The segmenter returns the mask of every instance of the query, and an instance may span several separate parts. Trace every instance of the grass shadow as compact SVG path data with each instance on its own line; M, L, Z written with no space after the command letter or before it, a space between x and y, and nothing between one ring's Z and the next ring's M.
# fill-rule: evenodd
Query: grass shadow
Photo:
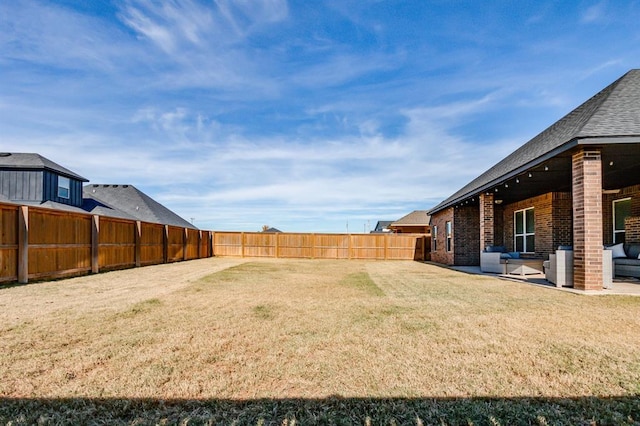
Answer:
M323 399L265 399L243 400L210 399L206 400L112 399L75 398L71 399L22 399L0 398L0 423L16 425L31 424L93 424L128 425L172 424L273 425L432 425L640 425L640 395L620 397L539 398L535 397L507 398L351 398L331 397Z

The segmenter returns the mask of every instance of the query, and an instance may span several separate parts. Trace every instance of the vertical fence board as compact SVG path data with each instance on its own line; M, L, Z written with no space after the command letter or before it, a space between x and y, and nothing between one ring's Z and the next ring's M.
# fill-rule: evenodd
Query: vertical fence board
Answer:
M18 206L10 206L0 205L0 282L15 281L18 279Z

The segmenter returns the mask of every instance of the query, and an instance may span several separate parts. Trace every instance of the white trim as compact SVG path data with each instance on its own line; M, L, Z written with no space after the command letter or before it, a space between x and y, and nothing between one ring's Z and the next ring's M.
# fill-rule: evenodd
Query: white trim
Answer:
M514 211L513 222L513 235L514 251L517 251L517 245L516 241L518 236L523 237L523 249L522 253L536 253L526 251L527 247L527 237L532 236L535 238L535 207L530 207ZM528 210L532 210L534 213L534 232L527 232L526 213ZM517 234L516 223L516 214L522 212L523 222L523 234ZM535 251L535 245L534 248Z
M622 233L626 234L626 230L625 229L616 231L616 208L615 210L616 203L624 201L630 201L632 197L628 197L619 199L612 201L612 242L616 244L616 234L618 233Z

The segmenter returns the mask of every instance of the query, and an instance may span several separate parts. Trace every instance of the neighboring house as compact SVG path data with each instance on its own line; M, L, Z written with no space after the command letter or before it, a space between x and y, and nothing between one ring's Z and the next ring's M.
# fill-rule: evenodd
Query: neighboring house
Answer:
M52 207L61 205L81 208L83 202L82 195L82 188L83 182L88 182L87 179L35 153L14 153L2 152L0 156L0 192L5 200L28 205L42 205Z
M137 189L131 185L88 185L83 189L83 184L89 180L38 154L30 153L0 153L0 201L17 203L25 205L43 207L61 210L130 219L196 229L196 227Z
M272 227L266 227L260 232L267 233L282 233L282 231L276 228Z
M416 210L390 224L389 227L393 232L400 233L415 233L431 235L430 221L430 217L427 211L423 210Z
M374 230L373 230L369 233L389 233L393 232L389 227L393 221L378 221Z
M572 245L574 254L574 287L585 290L599 290L603 288L603 245L617 242L640 243L640 70L632 70L594 96L438 205L430 210L433 232L431 260L450 265L479 265L480 251L488 246L506 246L508 251L516 251L545 260L561 245Z
M194 229L198 228L144 193L132 185L124 184L92 184L84 186L84 194L85 200L84 209L92 213L107 216L126 217L145 222L156 223Z

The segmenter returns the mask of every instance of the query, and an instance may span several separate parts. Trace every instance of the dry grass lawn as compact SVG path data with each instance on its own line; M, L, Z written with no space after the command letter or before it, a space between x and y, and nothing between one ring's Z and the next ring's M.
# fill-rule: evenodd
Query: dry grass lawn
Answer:
M473 276L418 262L384 262L228 259L215 258L115 272L52 282L0 288L0 396L5 406L5 421L20 411L9 402L81 398L85 400L320 401L375 399L379 401L472 400L484 397L491 401L539 399L549 401L571 398L603 401L610 397L622 398L622 408L606 415L609 421L635 424L640 418L640 298L618 296L594 297L575 295L487 277ZM408 416L420 424L420 413Z

